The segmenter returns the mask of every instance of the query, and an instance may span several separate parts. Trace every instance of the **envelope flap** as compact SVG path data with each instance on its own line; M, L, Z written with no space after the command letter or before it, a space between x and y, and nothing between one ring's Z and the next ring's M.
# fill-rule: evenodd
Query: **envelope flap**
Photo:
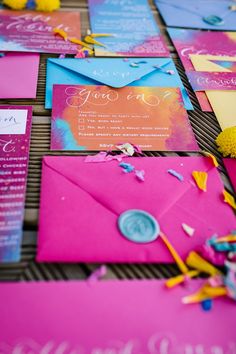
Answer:
M112 60L107 58L100 58L78 59L69 58L63 59L51 59L50 57L49 62L59 66L64 69L73 71L73 72L87 77L103 84L113 87L118 88L126 86L131 83L147 75L156 70L158 70L155 66L162 68L166 67L171 63L171 59L153 58L137 58L127 59L113 58Z
M217 189L222 191L222 184L216 171L216 174L208 158L190 158L186 157L182 158L126 158L125 161L133 165L136 170L145 170L145 182L143 183L137 180L134 173L124 173L117 160L103 163L86 163L83 157L55 157L49 156L44 158L44 162L47 166L65 177L69 183L73 183L91 195L94 199L114 212L118 215L125 210L130 209L144 209L157 217L164 215L166 211L170 210L173 205L187 193L191 193L193 204L200 201L201 196L193 183L191 174L193 170L207 171L213 175L211 182L212 195L205 195L205 201L210 200L214 196ZM185 179L182 183L168 173L168 169L173 169L181 173ZM193 205L187 205L183 202L182 208L194 208Z

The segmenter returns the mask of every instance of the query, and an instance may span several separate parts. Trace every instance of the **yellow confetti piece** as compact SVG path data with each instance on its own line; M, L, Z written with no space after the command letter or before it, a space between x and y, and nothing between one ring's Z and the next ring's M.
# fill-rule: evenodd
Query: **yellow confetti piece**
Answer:
M200 272L196 270L192 270L190 271L183 275L183 274L173 277L167 280L165 284L168 288L172 288L184 282L186 278L186 277L191 278L193 278L199 275L200 273Z
M217 243L232 242L236 242L236 235L226 235L228 236L221 237L214 241Z
M59 35L60 36L66 41L67 41L68 37L67 33L63 30L58 28L54 28L53 31L55 35Z
M206 172L198 171L194 171L193 170L192 175L199 189L205 192L206 192L207 188L207 183L208 173Z
M176 261L177 265L182 273L185 274L187 274L189 270L188 269L184 262L179 255L170 242L165 235L161 232L160 235L161 238L170 252L175 261Z
M97 41L90 36L85 36L84 39L85 42L90 44L97 45L102 47L106 47L105 45L100 42Z
M96 34L93 33L89 35L93 38L102 37L111 37L115 35L111 34L105 34L107 33Z
M206 273L212 276L219 275L223 275L219 270L203 258L197 253L195 251L191 251L193 252L190 252L186 260L186 264L190 267L202 272Z
M236 203L234 197L228 192L224 189L223 191L224 201L225 202L229 204L232 208L236 210Z
M92 47L86 43L74 37L69 37L71 38L68 38L71 43L77 44L90 49L91 51L92 49Z
M215 156L212 154L206 151L202 151L201 153L205 156L210 158L211 159L214 166L214 167L218 167L219 165L219 164Z
M214 288L207 285L208 286L203 286L199 291L191 295L187 296L182 299L182 301L184 304L188 304L201 302L207 299L211 299L219 297L228 295L227 289L224 287L214 287Z

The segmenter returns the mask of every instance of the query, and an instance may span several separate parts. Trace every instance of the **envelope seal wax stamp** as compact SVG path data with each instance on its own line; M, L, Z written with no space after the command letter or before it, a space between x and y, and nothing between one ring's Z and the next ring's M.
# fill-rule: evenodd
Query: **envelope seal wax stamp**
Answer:
M215 15L211 15L209 16L203 17L203 21L211 25L215 26L219 26L224 24L224 20L220 17Z
M120 215L118 220L118 224L120 231L127 239L136 243L148 243L156 240L160 232L160 227L156 219L150 214L142 210L132 209L126 211Z

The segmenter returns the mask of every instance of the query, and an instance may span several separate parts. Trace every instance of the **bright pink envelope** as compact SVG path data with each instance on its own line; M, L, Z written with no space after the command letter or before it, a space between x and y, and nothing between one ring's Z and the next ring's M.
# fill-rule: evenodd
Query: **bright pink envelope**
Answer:
M31 54L27 53L11 53L5 52L4 56L0 58L0 99L21 98L35 98L36 96L38 75L40 55L36 53Z
M236 220L230 206L223 202L223 185L217 170L211 163L211 159L202 157L160 157L126 158L123 162L132 164L136 169L145 171L145 181L141 182L136 178L134 173L124 173L117 160L103 163L85 163L85 157L53 156L46 156L43 160L40 213L37 260L52 262L134 262L139 263L154 262L174 262L160 238L152 243L144 244L136 244L126 239L120 232L117 225L119 216L122 212L132 209L141 209L153 215L159 223L162 230L183 258L187 257L188 252L200 245L209 237L216 233L223 235L236 228ZM200 191L192 180L191 173L195 170L208 172L208 187L207 192ZM192 238L184 233L181 223L185 223L197 230ZM183 175L183 183L167 172L171 168Z
M234 158L224 158L223 161L226 168L228 174L230 178L233 187L236 193L236 159ZM235 143L236 145L236 142Z
M27 354L155 354L236 354L236 305L231 299L215 299L211 312L204 312L200 304L186 305L181 303L182 297L191 294L200 287L201 281L192 281L188 287L180 287L170 290L166 289L163 281L150 280L128 281L105 281L90 283L84 281L76 282L57 282L0 284L0 314L1 322L0 345L0 353L5 354L21 353Z

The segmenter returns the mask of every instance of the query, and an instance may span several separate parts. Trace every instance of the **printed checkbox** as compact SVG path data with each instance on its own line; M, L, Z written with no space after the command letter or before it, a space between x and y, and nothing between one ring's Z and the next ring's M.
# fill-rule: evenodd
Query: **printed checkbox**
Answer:
M80 130L84 130L86 128L83 126L78 126L79 131Z

